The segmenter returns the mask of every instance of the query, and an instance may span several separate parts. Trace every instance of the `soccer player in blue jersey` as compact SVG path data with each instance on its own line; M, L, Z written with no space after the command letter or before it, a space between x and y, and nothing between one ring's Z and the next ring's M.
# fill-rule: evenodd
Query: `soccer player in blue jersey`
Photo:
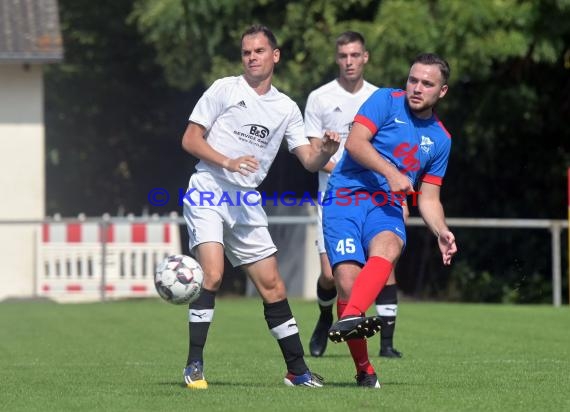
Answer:
M365 313L384 286L405 245L406 235L401 203L406 194L414 194L413 199L417 199L419 211L427 225L436 237L444 265L449 265L457 249L454 236L446 224L444 210L440 200L440 188L446 170L452 138L434 112L434 106L448 92L449 64L435 54L425 53L417 56L410 69L405 90L383 88L376 91L360 108L345 145L345 152L330 176L327 197L323 205L323 226L326 250L332 266L339 299L346 302L341 318L329 329L329 337L334 343L352 339L363 339L374 335L380 327L380 320L377 316L366 317ZM359 359L354 359L357 369L357 385L380 388L375 371L365 353Z
M308 138L320 140L323 130L333 130L339 133L341 142L338 150L326 165L318 172L318 184L319 196L325 193L331 171L344 152L344 144L352 126L355 115L360 107L378 88L364 79L364 71L369 59L369 53L366 48L364 36L360 32L346 31L338 36L335 43L335 61L338 66L338 74L337 78L317 88L309 94L305 110L305 128ZM317 282L316 293L320 314L309 343L309 349L312 356L323 356L327 346L329 329L333 321L333 306L337 296L332 270L326 253L322 231L322 208L319 202L317 209L317 238L316 245L319 253L321 273ZM386 285L376 299L376 309L381 320L380 347L379 356L397 358L402 357L402 353L394 348L393 341L396 324L398 301L396 280L394 270ZM349 346L351 352L366 350L360 342L352 341ZM408 216L408 210L404 205L404 214Z

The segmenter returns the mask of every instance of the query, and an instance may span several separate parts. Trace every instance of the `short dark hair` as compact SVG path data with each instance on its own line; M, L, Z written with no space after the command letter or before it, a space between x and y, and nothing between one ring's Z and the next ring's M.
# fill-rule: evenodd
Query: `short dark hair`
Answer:
M365 40L362 34L358 32L352 31L347 31L342 33L337 37L336 42L336 47L342 46L351 43L358 42L362 44L364 48L365 46Z
M259 24L254 24L244 31L241 37L242 42L244 37L250 35L261 33L265 35L269 42L269 43L273 50L277 49L278 47L276 38L272 31L266 26Z
M443 80L443 84L447 84L450 74L450 67L446 60L434 53L421 53L416 56L411 65L418 63L426 65L436 65L439 67Z

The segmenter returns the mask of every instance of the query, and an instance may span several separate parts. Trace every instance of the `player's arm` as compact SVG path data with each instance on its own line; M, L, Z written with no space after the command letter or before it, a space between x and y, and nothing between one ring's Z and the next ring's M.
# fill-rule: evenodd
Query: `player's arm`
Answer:
M443 206L440 200L440 185L422 182L420 193L418 196L418 209L425 223L438 239L438 244L443 260L443 265L449 265L453 256L457 251L454 234L449 229L445 221L445 216Z
M387 179L391 192L401 192L406 193L411 192L413 188L407 177L403 174L394 166L382 157L378 151L373 146L371 142L373 135L370 129L359 122L355 122L347 139L345 146L345 150L349 153L352 158L364 167L383 175Z
M190 122L187 127L182 139L182 146L184 150L199 159L219 167L224 168L232 172L238 172L243 175L247 176L251 172L255 172L259 166L257 159L253 156L248 155L238 157L233 159L228 157L217 151L209 145L204 137L206 130L202 125L192 122Z
M314 142L296 147L293 152L308 171L312 172L316 172L325 166L331 156L333 156L338 149L340 142L340 138L337 132L327 131L326 130L322 139L313 139Z
M334 168L336 164L336 163L331 160L329 160L320 170L327 173L331 173ZM320 138L316 137L308 137L311 142L311 146L312 145L316 147L312 150L319 150L318 147Z

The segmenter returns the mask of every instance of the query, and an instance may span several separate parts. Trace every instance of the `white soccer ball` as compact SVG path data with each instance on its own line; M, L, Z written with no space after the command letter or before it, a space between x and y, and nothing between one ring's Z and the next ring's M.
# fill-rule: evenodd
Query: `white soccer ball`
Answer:
M203 273L202 269L197 261L190 257L185 255L171 255L166 258L157 266L154 281L157 292L166 301L173 304L189 304L197 299L202 289L203 277Z

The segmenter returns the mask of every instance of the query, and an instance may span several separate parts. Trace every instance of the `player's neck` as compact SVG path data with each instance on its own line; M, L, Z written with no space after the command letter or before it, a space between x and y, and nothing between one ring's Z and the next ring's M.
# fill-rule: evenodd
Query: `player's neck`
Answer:
M364 79L361 77L356 80L352 81L342 77L337 77L337 81L341 86L344 89L348 92L353 94L357 92L363 87Z
M244 78L248 84L257 94L261 96L265 94L270 91L272 83L272 76L269 76L263 79L259 79L251 78L245 75L244 74Z
M417 111L411 110L412 114L416 117L420 119L425 120L431 118L433 115L433 108L430 108L419 111Z

